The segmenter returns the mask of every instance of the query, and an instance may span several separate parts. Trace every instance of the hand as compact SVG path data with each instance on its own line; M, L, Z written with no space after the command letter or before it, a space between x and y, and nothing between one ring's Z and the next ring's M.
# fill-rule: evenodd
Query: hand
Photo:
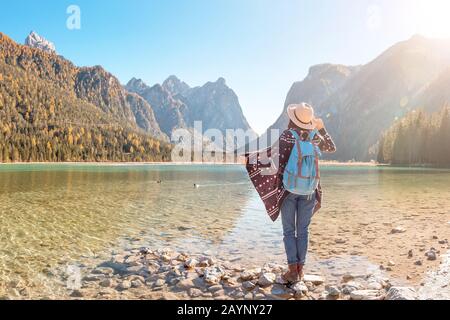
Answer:
M323 120L319 118L315 118L313 121L313 123L315 126L317 130L321 130L322 129L325 127L324 124Z

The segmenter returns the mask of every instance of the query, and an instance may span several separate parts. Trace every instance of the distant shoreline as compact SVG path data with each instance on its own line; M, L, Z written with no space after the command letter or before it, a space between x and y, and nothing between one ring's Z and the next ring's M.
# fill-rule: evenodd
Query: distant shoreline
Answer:
M219 166L228 165L244 165L241 163L225 163L203 162L11 162L9 163L0 163L0 166L5 165L65 165L86 165L109 166L133 166L154 165L213 165L221 165Z
M124 166L157 165L216 165L221 166L228 165L246 165L243 163L238 162L236 163L232 162L230 163L208 162L111 162L106 161L104 162L20 162L0 163L0 166L5 165L94 165L103 166L107 165L116 166ZM331 165L338 166L377 166L380 164L368 162L348 162L326 161L321 161L320 164L327 166Z
M0 168L7 165L12 166L39 165L68 165L113 166L149 166L153 165L178 166L184 166L193 165L197 166L202 165L215 166L244 166L245 164L240 162L236 163L203 162L118 162L106 161L104 162L20 162L0 163ZM402 165L382 164L374 162L344 162L323 160L319 162L321 166L355 167L367 167L402 168L421 169L419 168L428 169L450 169L450 167L426 165Z

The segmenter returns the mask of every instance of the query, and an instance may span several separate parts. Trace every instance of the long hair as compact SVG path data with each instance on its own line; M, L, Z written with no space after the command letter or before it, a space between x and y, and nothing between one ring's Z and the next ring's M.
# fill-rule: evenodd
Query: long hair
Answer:
M297 125L291 120L290 120L288 124L288 130L295 130L299 135L302 139L306 139L308 137L309 133L311 130L301 128Z

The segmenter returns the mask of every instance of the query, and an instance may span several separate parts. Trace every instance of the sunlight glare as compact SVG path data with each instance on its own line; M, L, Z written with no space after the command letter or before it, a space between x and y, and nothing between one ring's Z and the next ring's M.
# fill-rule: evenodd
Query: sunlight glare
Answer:
M414 5L417 18L417 32L424 36L435 38L450 38L450 0L416 0Z

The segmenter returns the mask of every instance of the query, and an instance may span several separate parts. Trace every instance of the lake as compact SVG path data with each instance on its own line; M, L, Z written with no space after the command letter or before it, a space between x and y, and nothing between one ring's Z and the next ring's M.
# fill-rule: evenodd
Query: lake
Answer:
M55 276L57 270L73 265L81 266L102 261L124 248L147 246L154 248L168 247L195 253L206 252L248 266L271 261L284 263L281 223L270 221L242 166L186 165L103 165L81 164L16 164L12 165L0 165L0 296L11 294L11 288L27 288L28 297L57 297L60 290L65 290L64 283ZM349 270L356 272L380 272L379 265L393 258L397 267L392 272L395 277L403 278L413 264L407 257L408 250L412 249L418 252L450 234L450 170L402 169L368 166L323 166L322 171L322 182L325 194L323 210L315 216L311 229L311 243L308 267L336 278ZM411 278L418 281L426 275L427 269L415 268ZM398 225L407 229L403 235L390 235L390 230Z

